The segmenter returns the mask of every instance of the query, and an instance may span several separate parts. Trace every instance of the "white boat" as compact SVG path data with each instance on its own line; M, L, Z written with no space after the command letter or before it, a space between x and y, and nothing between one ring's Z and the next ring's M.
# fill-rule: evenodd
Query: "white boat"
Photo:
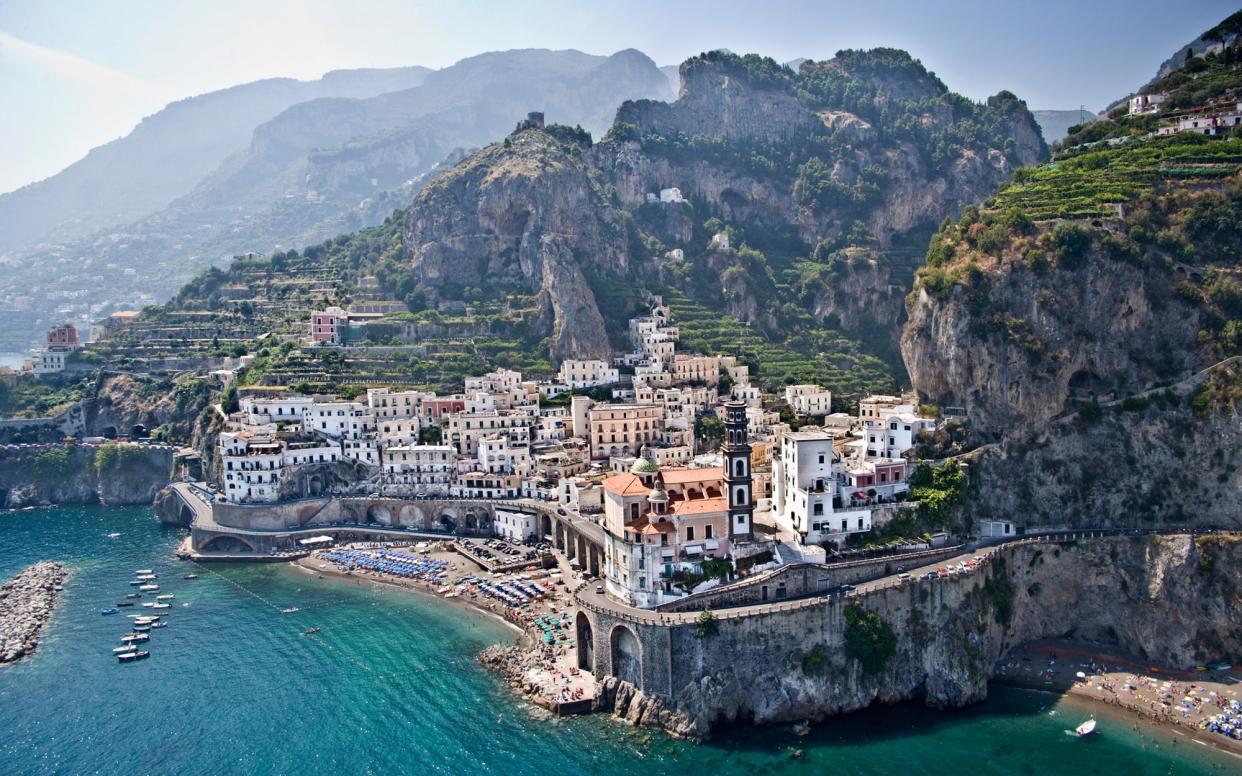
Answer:
M139 586L139 590L144 591L155 591L159 590L159 585L155 584L146 584Z
M1091 735L1096 730L1096 720L1092 718L1084 722L1074 729L1078 736L1083 737Z
M144 642L149 640L149 635L145 633L131 633L125 635L120 639L123 644L131 644L139 642Z
M173 600L176 596L172 594L161 594L156 596L156 600L159 601Z
M146 608L152 608L156 606L155 602L143 602L141 605Z
M165 603L155 603L151 608L158 609L169 609L172 605Z
M143 581L153 581L158 577L154 574L148 573L146 574L141 574L136 576L136 579Z
M112 650L113 654L119 654L132 651L134 650L134 647L127 645L116 647Z
M117 657L120 662L131 662L149 657L149 651L138 651L134 651L118 654Z
M139 569L133 573L140 575L152 574L154 573L152 569Z

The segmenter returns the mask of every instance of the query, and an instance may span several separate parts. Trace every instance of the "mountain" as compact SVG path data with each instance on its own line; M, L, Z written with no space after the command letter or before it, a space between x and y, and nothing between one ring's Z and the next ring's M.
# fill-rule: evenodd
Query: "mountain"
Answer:
M1071 127L1092 122L1096 120L1095 114L1088 111L1078 110L1034 110L1033 114L1040 128L1045 141L1049 143L1057 143L1065 137Z
M424 67L394 69L333 71L312 82L283 78L262 80L181 100L142 120L128 135L92 150L87 156L52 177L0 196L0 253L49 239L59 241L132 221L156 211L187 192L232 153L244 148L255 128L294 104L317 98L363 98L418 85L430 71Z
M51 320L66 317L66 307L82 322L95 312L76 299L91 299L95 311L154 303L168 297L199 269L244 252L262 252L309 244L380 222L396 208L403 207L439 163L460 158L464 151L504 136L518 116L541 110L551 119L601 132L609 126L617 104L629 98L670 96L665 77L645 55L630 49L605 58L576 51L521 50L483 54L426 75L412 88L364 98L327 97L294 104L253 129L248 140L187 192L159 211L134 222L19 256L9 264L18 268L0 288L0 295L32 295L44 308L34 324L14 332L33 340Z
M1144 117L1113 116L1075 131L1050 165L1016 171L1012 184L936 232L910 298L901 348L914 387L927 402L963 408L974 441L986 444L972 465L974 517L1004 516L1028 527L1055 526L1095 527L1177 524L1242 525L1242 363L1242 141L1227 134L1209 137L1198 131L1159 135L1149 133L1176 120L1160 111ZM1242 49L1236 40L1222 50L1190 59L1156 83L1180 113L1242 94Z
M980 105L956 95L905 52L879 48L871 52L844 51L828 62L804 62L797 71L760 56L709 52L680 65L681 95L674 103L640 100L623 103L607 136L597 144L563 127L521 128L502 144L487 147L429 182L406 212L404 239L418 293L432 302L522 289L537 296L552 359L605 355L643 290L676 292L753 327L784 347L825 356L828 380L855 381L867 354L842 344L839 328L861 333L880 321L899 323L902 292L895 268L943 217L995 191L1015 167L1041 160L1047 151L1028 109L1005 91ZM677 188L683 200L659 201L656 193Z

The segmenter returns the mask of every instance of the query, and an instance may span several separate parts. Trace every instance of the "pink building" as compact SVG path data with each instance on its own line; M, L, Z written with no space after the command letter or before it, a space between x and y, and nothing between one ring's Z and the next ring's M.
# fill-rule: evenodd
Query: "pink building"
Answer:
M312 313L311 332L311 339L313 343L319 343L340 344L343 339L344 330L348 325L348 316L344 310L335 306Z
M65 323L52 328L47 332L47 343L48 347L58 349L67 349L76 348L79 343L77 331L73 324Z

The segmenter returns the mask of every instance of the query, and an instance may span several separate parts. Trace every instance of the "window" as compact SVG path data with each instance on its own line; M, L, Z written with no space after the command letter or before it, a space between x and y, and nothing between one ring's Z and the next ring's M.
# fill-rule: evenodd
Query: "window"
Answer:
M707 540L713 538L713 526L709 524L704 527L704 535Z
M825 456L822 453L818 455L818 463L820 464L824 464L825 460Z
M694 526L687 526L686 531L686 541L694 541Z
M823 503L815 503L813 506L813 515L817 516L821 516L823 513Z

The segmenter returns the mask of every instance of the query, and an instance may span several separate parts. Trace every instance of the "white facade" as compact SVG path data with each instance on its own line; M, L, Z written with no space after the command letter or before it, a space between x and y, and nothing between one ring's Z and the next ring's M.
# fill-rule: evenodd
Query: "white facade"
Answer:
M493 529L496 535L500 537L516 543L521 543L536 537L537 532L538 518L535 514L506 509L496 509L493 524Z
M336 439L358 439L375 430L375 423L368 406L360 402L333 401L312 403L307 409L303 418L303 425L306 430Z
M599 386L615 384L619 381L619 370L598 359L579 360L575 359L568 359L562 362L557 377L558 381L574 389L589 388Z
M245 422L249 425L263 425L269 423L302 423L305 413L313 403L312 397L295 394L272 397L246 397L239 400L240 411L245 415Z
M442 494L448 491L453 475L455 463L455 451L449 445L406 445L385 447L383 451L384 478L387 483L411 486L421 493Z
M525 476L530 470L531 461L529 444L525 442L515 442L505 434L479 439L477 452L480 471L492 474L515 474Z
M786 402L796 415L807 417L825 416L831 413L832 403L832 393L818 385L804 384L786 386L785 393Z
M866 454L869 459L901 458L906 452L913 448L919 431L934 430L936 423L935 419L923 418L909 412L901 412L893 414L865 420L863 424L863 431L867 445Z
M774 514L778 527L796 533L804 544L817 544L828 540L841 541L845 535L868 531L871 527L871 509L837 509L833 501L838 498L832 436L820 429L786 433L782 438L779 453L773 461Z

